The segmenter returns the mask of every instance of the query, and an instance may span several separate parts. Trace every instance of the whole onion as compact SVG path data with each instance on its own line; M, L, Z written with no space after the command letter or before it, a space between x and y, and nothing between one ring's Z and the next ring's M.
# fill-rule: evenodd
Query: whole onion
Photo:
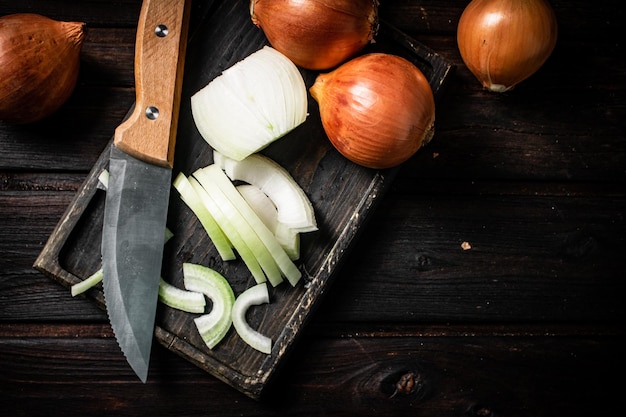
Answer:
M472 0L462 14L458 24L457 39L459 50L463 60L469 69L486 89L496 92L507 91L536 72L545 62L551 54L557 41L557 21L553 10L547 0Z
M8 15L0 17L0 120L13 124L24 124L41 120L56 111L69 97L73 91L77 81L81 49L85 34L84 23L56 21L40 15L25 13Z
M375 38L378 25L378 0L250 0L250 12L253 23L262 29L271 45L301 67L314 70L322 70L337 66L356 54Z
M378 169L390 168L405 161L433 137L434 131L435 107L433 94L427 79L417 67L407 60L395 55L380 53L371 53L350 60L331 72L319 75L310 90L312 96L319 104L322 125L333 146L348 159L362 166Z

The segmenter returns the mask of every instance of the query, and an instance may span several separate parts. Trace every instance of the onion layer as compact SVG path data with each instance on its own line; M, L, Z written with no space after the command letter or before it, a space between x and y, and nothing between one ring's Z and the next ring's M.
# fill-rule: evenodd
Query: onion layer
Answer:
M54 113L69 97L73 91L77 81L80 59L80 52L85 35L83 22L61 22L36 14L22 13L0 17L0 120L13 124L24 124L38 121Z
M458 47L463 60L469 69L486 89L496 92L507 91L536 72L545 62L551 54L557 41L557 21L553 10L547 0L473 0L465 9L459 21L457 35Z
M312 96L319 103L321 119L325 131L334 147L347 158L362 166L378 169L389 168L400 164L413 155L420 147L431 139L434 133L435 106L433 94L427 79L417 67L407 60L398 56L380 53L372 53L355 58L329 73L319 75L310 90Z
M271 45L289 58L298 66L309 69L322 70L337 66L357 53L375 37L378 23L378 0L250 0L251 17L254 24L263 30Z

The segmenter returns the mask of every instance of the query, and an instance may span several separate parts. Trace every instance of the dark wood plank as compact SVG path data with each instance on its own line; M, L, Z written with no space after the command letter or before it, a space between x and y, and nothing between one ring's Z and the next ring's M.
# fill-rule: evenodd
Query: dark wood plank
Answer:
M432 194L395 195L385 200L367 227L367 235L354 250L359 254L350 258L330 297L329 319L371 322L378 321L446 321L451 317L482 322L530 320L609 320L626 317L626 311L621 295L626 289L623 278L626 265L623 254L626 249L625 198L610 196L591 197L546 195L535 197L531 191L528 195L503 196L498 194L499 188L483 187L483 195L451 193L444 184L436 183ZM463 250L463 242L469 243L471 249Z
M328 415L363 416L400 415L416 412L424 416L516 416L520 415L549 416L553 415L586 416L590 412L613 415L619 408L618 386L612 383L624 361L621 357L621 343L616 332L613 336L591 337L580 335L544 335L541 328L514 335L493 335L488 327L481 328L469 338L475 328L452 327L446 336L365 337L357 335L330 338L308 337L303 340L298 355L281 377L280 384L270 397L260 403L243 397L217 380L159 347L154 348L151 376L147 384L137 384L120 355L113 336L108 329L100 326L63 328L55 337L55 328L50 329L49 337L38 336L38 328L0 328L0 364L6 371L0 375L0 406L11 416L43 416L51 409L63 410L65 415L204 415L207 411L216 416L249 415L280 416L303 414L316 410ZM401 380L413 384L413 389L396 390ZM7 337L9 329L19 337ZM19 389L27 383L29 390Z
M0 251L3 255L0 259L0 320L55 320L72 318L82 320L102 320L107 317L91 303L82 298L70 299L68 290L57 285L50 286L51 280L32 268L33 263L58 221L59 217L66 209L84 179L84 175L69 174L52 176L40 174L0 174L0 228L4 236L11 236L10 239L0 239Z
M78 2L71 0L56 0L52 2L48 0L26 0L17 2L3 2L0 6L0 15L16 13L36 13L44 15L56 20L85 22L88 28L125 28L136 29L139 14L141 6L141 0L117 0L113 2L106 0L85 0ZM193 2L191 19L192 26L203 20L205 16L213 6L214 0L200 0Z
M368 224L363 240L348 257L338 282L329 293L328 305L320 311L327 321L400 321L465 320L498 321L515 320L601 320L624 316L624 305L621 300L624 289L623 273L626 269L623 253L626 249L624 215L626 203L621 186L516 184L473 182L451 182L400 180ZM76 310L93 319L94 312L80 300L72 299L66 289L57 289L55 283L32 270L31 266L60 217L69 204L83 176L73 175L48 183L44 174L4 176L4 190L0 190L0 228L15 238L0 241L0 267L6 275L0 282L0 294L4 297L0 317L56 320L71 319ZM34 301L38 310L23 312L22 307ZM464 251L460 245L468 241L473 249ZM381 299L388 300L383 310L378 306Z
M599 0L590 7L589 3L563 0L549 0L555 11L559 25L559 33L561 38L568 38L583 42L590 38L614 43L615 39L621 39L622 25L626 12L619 3L613 0ZM409 33L430 34L443 34L455 36L459 19L469 0L423 0L416 6L414 1L410 0L382 1L380 11L382 17L394 21L399 28ZM585 19L580 19L583 14Z
M77 2L70 0L51 1L41 0L26 0L17 2L3 2L0 6L0 15L16 13L35 13L44 15L56 20L85 22L88 27L109 26L136 28L141 4L141 0L117 0L113 2L105 0L89 0Z
M0 144L3 148L0 158L0 169L8 171L26 169L30 170L81 171L85 173L90 169L111 138L115 128L123 119L135 96L133 89L79 88L65 105L54 115L40 122L28 125L16 126L0 125Z
M111 28L88 28L81 52L81 66L79 70L79 89L91 86L107 86L134 87L134 76L133 72L134 58L134 49L136 28L123 28L113 27ZM129 102L122 102L119 106L127 111Z

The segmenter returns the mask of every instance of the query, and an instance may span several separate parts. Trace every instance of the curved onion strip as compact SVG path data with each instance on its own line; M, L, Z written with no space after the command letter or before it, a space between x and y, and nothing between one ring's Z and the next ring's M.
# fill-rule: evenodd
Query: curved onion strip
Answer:
M100 269L94 273L84 280L72 285L71 288L71 293L72 297L83 293L97 284L103 280L103 271L104 270Z
M299 259L300 237L299 233L278 222L277 217L277 210L271 199L257 186L250 184L242 184L236 187L238 191L263 222L274 234L278 241L289 256L293 261Z
M270 198L277 208L278 212L278 222L298 232L308 232L317 230L317 225L312 204L302 189L288 172L281 166L270 158L260 154L254 154L240 161L235 160L217 152L214 152L214 162L222 168L233 181L239 180L257 186Z
M232 322L235 329L242 340L255 349L263 353L270 354L272 346L272 340L268 337L253 329L246 320L246 313L251 306L259 305L269 303L269 295L267 285L263 283L251 287L239 295L235 301L232 311Z
M191 313L203 313L206 306L206 301L203 294L199 292L183 290L167 282L162 278L160 278L159 289L158 293L159 301L166 305L179 310Z
M184 286L189 290L204 294L212 300L212 308L209 313L196 318L194 321L203 339L209 348L213 349L223 338L228 331L232 323L232 318L231 313L235 301L235 297L232 288L224 277L216 271L207 267L197 264L183 263Z

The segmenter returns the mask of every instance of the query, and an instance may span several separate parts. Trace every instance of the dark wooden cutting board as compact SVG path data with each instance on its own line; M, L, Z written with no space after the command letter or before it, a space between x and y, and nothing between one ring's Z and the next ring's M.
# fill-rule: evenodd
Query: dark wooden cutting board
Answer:
M207 348L195 328L192 315L159 304L155 337L162 345L251 397L259 398L281 363L293 347L299 333L311 315L374 208L392 181L397 169L379 171L360 167L348 161L332 148L321 126L317 104L310 98L308 119L305 123L262 152L285 167L306 192L314 206L319 231L302 235L300 267L305 278L295 288L286 283L270 290L271 304L254 307L250 317L252 326L273 339L273 349L270 355L260 353L247 346L232 329L224 340L212 350ZM246 1L208 2L192 22L187 55L173 177L179 172L187 174L212 162L212 151L196 130L190 111L190 96L227 68L268 43L263 33L251 23ZM107 146L52 234L34 265L37 269L68 287L86 278L101 267L100 246L105 191L98 187L98 175L107 167L109 151ZM171 194L168 226L175 236L166 244L162 274L165 280L182 288L182 263L187 262L198 263L217 269L229 280L236 295L255 283L241 261L222 262L198 221L173 190ZM397 54L409 59L421 69L429 80L438 103L445 82L454 67L433 51L382 23L376 42L363 52L379 51ZM102 308L106 308L101 286L97 285L86 294ZM307 86L311 86L317 73L302 70Z

